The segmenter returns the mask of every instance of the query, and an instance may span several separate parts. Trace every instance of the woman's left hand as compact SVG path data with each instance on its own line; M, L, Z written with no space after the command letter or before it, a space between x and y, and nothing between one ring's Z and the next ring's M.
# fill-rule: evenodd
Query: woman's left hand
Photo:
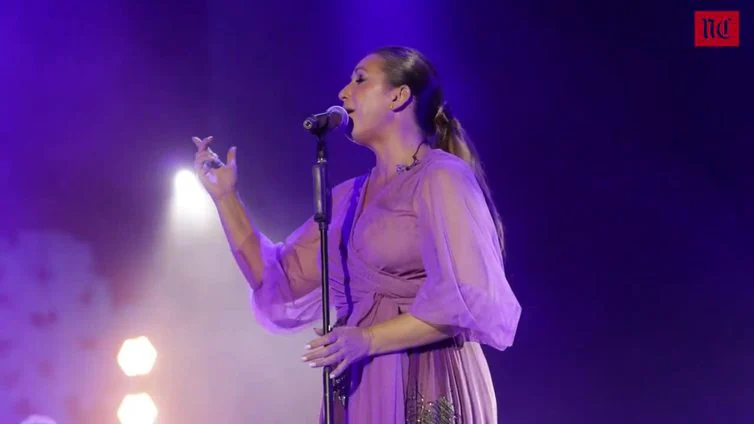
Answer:
M355 327L336 327L333 331L324 336L321 329L315 329L316 333L322 336L311 341L307 346L308 351L302 358L305 362L309 362L311 367L320 367L339 364L331 373L330 378L336 378L341 374L352 364L370 355L372 350L372 340L371 333L366 329Z

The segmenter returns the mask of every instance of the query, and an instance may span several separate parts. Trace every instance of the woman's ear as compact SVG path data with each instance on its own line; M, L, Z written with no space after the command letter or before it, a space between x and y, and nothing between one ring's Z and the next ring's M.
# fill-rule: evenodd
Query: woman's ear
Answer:
M390 109L395 110L401 110L405 108L410 102L412 98L412 94L410 89L407 85L403 85L393 90L392 97L390 105Z

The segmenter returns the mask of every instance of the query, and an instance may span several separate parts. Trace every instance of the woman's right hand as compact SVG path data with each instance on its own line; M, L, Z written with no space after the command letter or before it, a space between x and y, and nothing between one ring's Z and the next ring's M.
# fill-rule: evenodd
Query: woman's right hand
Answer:
M226 195L235 192L237 179L236 150L235 146L230 148L227 154L227 159L226 163L222 163L214 152L208 147L214 138L210 136L203 139L194 136L192 139L197 148L194 165L195 170L200 181L214 201L218 201ZM204 166L204 162L216 162L218 167Z

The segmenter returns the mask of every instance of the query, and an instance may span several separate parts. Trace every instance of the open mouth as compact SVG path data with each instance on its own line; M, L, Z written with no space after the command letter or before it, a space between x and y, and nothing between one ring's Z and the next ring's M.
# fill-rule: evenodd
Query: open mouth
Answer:
M351 115L354 111L354 109L348 108L344 108L348 114L349 115Z

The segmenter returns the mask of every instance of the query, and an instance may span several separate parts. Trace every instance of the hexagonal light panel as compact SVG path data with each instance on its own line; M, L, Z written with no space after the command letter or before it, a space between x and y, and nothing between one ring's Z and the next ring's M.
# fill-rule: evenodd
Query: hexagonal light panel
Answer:
M157 408L150 396L146 393L138 393L125 396L118 409L117 414L119 420L121 424L152 424L156 421L158 414Z
M152 371L157 355L157 351L146 336L141 336L136 338L128 339L124 342L117 357L118 363L125 374L130 377L145 375Z

